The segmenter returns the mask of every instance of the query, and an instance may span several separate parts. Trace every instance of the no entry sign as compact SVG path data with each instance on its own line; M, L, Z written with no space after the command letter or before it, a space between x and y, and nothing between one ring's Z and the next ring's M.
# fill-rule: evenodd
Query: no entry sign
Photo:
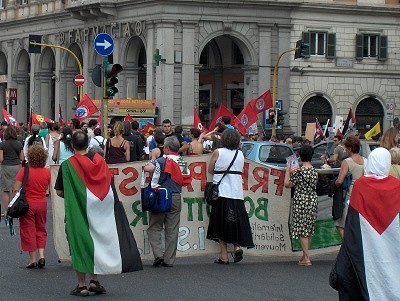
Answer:
M75 76L74 79L74 84L77 86L83 86L85 79L84 81L84 76L79 74Z

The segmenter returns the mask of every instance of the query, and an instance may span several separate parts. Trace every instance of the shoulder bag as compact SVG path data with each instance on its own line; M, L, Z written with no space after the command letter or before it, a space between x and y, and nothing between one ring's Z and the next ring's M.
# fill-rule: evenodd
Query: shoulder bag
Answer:
M229 171L233 164L236 159L239 150L236 150L236 152L230 164L227 169L228 170L223 171L223 175L219 182L215 184L212 182L208 182L207 181L205 190L204 197L208 205L212 206L216 205L219 195L219 186L222 180Z
M12 218L19 218L23 216L27 213L29 209L29 205L26 199L26 193L25 189L28 178L29 172L29 166L27 163L24 168L24 176L21 189L20 190L14 197L10 203L7 210L7 215Z

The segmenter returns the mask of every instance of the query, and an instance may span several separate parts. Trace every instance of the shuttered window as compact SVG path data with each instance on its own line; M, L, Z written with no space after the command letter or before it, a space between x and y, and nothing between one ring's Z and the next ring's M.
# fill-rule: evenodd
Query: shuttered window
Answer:
M387 51L388 43L387 36L374 34L356 34L356 59L361 60L364 58L377 58L382 61L387 60Z
M309 32L303 32L302 37L303 43L308 44L310 48L305 53L305 58L312 56L324 56L327 58L336 58L336 33L332 33L313 31Z

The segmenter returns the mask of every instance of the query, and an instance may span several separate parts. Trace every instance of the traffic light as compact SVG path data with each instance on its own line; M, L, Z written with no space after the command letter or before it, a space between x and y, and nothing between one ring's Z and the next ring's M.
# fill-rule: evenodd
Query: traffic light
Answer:
M288 113L285 111L284 111L279 110L278 112L277 119L277 125L281 126L285 125L284 124L285 115Z
M269 109L268 112L268 118L266 119L266 123L269 124L273 124L275 121L275 110L273 109Z
M298 40L296 43L296 47L294 60L295 59L300 58L304 58L308 57L309 49L309 45L308 43L304 43L302 40Z
M117 75L123 70L122 65L118 64L113 64L113 62L112 55L108 55L110 56L104 57L103 65L103 69L105 81L105 93L104 97L107 98L111 98L118 92L118 88L114 86L118 83Z
M29 35L29 40L28 53L41 53L41 45L39 45L31 44L30 42L38 43L41 44L42 36L43 35Z

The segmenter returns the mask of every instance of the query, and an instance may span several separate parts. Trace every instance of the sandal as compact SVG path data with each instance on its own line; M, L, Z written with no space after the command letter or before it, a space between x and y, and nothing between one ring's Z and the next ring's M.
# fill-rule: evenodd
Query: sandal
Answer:
M80 296L81 297L85 297L89 296L89 291L88 291L86 286L80 287L79 288L79 283L76 288L70 292L70 295Z
M100 285L99 281L91 280L90 281L89 288L89 292L93 292L97 294L105 294L106 292L105 288L101 285Z
M300 266L311 266L312 265L311 261L298 261L297 265L298 264Z
M229 264L229 261L223 261L223 260L219 258L215 260L214 263L218 264L222 264L225 265Z
M235 263L240 262L243 258L243 251L242 249L238 249L232 253L231 254L233 258Z

